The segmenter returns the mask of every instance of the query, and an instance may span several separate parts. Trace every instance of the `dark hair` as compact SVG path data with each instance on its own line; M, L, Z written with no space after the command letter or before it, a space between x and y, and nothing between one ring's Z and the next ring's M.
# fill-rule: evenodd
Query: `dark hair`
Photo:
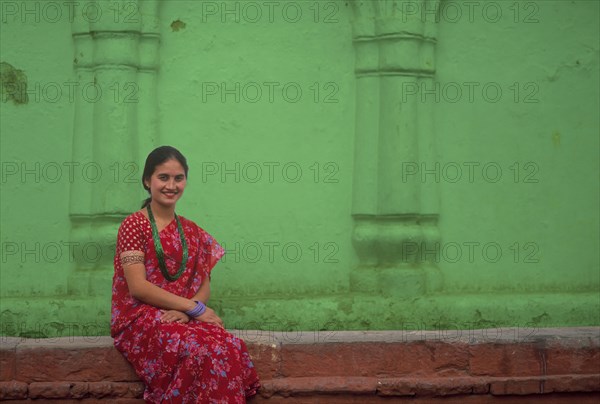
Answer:
M186 179L188 175L188 167L186 159L176 148L169 146L162 146L153 150L148 156L146 160L141 181L144 188L150 194L150 190L143 181L149 180L158 165L160 165L169 160L173 159L178 161L184 168ZM144 208L150 204L151 200L151 196L144 200L141 208Z

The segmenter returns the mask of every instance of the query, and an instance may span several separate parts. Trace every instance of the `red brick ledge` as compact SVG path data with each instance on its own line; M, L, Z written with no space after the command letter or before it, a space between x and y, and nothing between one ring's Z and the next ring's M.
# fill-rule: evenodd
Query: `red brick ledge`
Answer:
M277 402L288 398L294 402L319 402L308 398L330 397L322 402L335 402L334 397L361 397L368 402L392 398L419 399L429 397L477 397L524 396L550 399L557 394L588 394L596 398L600 397L600 327L582 327L531 330L506 329L432 331L328 332L320 333L313 331L289 333L257 331L240 331L234 332L245 339L263 383L257 402ZM130 366L114 348L110 337L67 337L47 339L25 339L0 337L0 400L51 399L140 403L143 387Z
M269 397L276 394L286 397L295 395L340 394L390 396L404 396L408 397L421 396L425 397L480 394L505 395L520 395L577 392L595 392L599 390L600 380L600 375L572 375L568 376L560 376L520 378L499 377L495 378L452 377L424 379L418 378L380 378L358 377L322 377L288 378L263 381L262 397Z

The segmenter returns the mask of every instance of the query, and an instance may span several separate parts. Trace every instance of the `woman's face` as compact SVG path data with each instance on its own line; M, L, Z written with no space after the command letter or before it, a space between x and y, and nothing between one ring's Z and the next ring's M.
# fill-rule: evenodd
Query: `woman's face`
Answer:
M155 170L150 179L145 181L146 186L150 188L150 192L152 201L166 207L173 207L182 195L187 182L184 169L180 163L174 159L170 159L160 165L156 166Z

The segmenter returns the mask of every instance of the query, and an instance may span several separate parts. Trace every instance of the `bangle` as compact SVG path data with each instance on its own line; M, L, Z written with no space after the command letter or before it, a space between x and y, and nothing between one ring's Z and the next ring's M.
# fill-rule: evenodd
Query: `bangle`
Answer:
M187 315L194 318L200 316L204 313L206 309L206 305L200 301L195 301L196 305L193 309L190 310L185 312Z

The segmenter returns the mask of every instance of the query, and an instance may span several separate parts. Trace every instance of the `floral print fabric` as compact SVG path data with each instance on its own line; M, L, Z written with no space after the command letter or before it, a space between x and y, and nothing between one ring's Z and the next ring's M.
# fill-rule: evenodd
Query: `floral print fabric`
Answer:
M191 221L179 216L188 247L188 257L186 268L181 277L172 282L166 281L159 268L149 220L139 211L128 216L122 223L118 232L114 265L111 332L116 347L133 366L136 372L145 385L144 399L149 403L245 403L246 398L255 394L260 385L244 341L215 325L192 319L187 323L162 323L160 309L137 300L130 295L119 257L124 251L139 251L143 253L147 280L167 291L191 299L225 252L212 236ZM174 220L159 233L169 274L176 274L183 255L176 221Z

